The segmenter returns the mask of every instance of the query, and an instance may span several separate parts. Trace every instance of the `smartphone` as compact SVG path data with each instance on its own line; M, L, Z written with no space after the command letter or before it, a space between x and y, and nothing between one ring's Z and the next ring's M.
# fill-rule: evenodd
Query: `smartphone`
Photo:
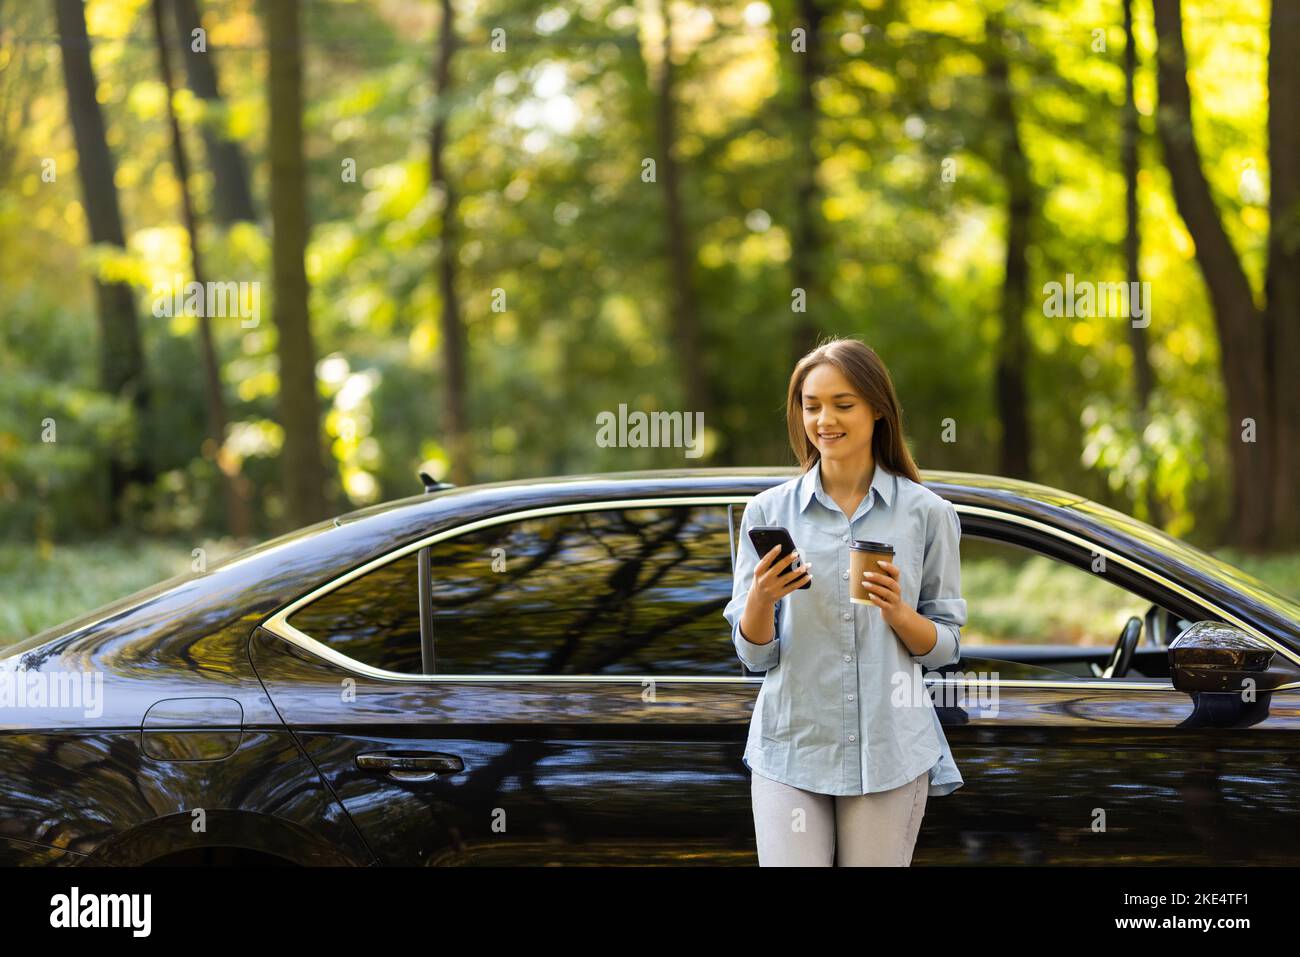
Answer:
M774 547L781 545L781 551L777 560L783 559L795 550L795 545L790 534L786 528L781 526L755 526L749 529L749 537L757 552L760 559ZM811 580L798 587L802 589L811 588ZM794 567L798 568L802 567L803 563L801 559Z

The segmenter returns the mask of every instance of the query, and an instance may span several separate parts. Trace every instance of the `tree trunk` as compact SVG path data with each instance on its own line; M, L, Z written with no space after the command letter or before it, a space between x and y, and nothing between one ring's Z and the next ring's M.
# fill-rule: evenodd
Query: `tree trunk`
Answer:
M306 173L302 152L302 78L299 0L264 0L263 13L270 55L269 90L271 185L271 209L273 228L274 317L278 332L281 419L284 430L283 460L286 501L291 518L298 526L326 518L327 513L319 402L315 372L316 357L308 313L308 288L304 262L307 233L305 184Z
M1140 284L1140 217L1138 200L1139 142L1139 120L1134 95L1134 81L1137 69L1137 52L1133 31L1132 0L1123 0L1123 18L1126 43L1124 60L1125 90L1121 156L1125 188L1125 210L1126 230L1124 246L1127 282ZM1146 328L1128 322L1128 333L1133 359L1135 404L1134 425L1140 437L1148 424L1150 401L1155 385ZM1161 524L1159 504L1154 485L1154 458L1143 442L1140 447L1151 471L1144 495L1148 520L1157 525Z
M1296 489L1300 476L1300 6L1275 1L1270 25L1268 146L1270 174L1270 230L1267 273L1267 352L1273 364L1269 378L1273 396L1272 421L1274 428L1271 524L1273 545L1293 548L1300 544L1300 504Z
M790 52L798 62L795 115L792 130L797 159L791 268L795 287L805 291L804 306L806 311L795 314L792 365L817 346L819 329L813 315L826 307L825 287L821 280L821 266L824 252L820 210L821 196L817 178L819 164L815 146L818 111L814 88L823 71L821 56L821 27L824 14L817 0L798 0L805 37L806 47L804 53ZM778 42L784 45L789 41L778 32Z
M106 244L125 250L124 232L115 182L115 163L107 144L105 128L98 100L82 0L56 0L54 4L62 52L62 63L68 100L68 110L79 158L77 169L92 244ZM124 282L106 282L94 279L99 325L99 385L107 394L129 401L135 415L135 432L142 435L148 427L151 397L143 346L132 289ZM129 483L150 483L155 473L142 442L137 438L132 449L109 451L110 520L115 523L122 518L122 498Z
M18 43L12 45L12 53L4 68L0 72L0 79L4 80L2 89L4 100L2 105L4 126L0 128L0 183L11 183L14 165L20 146L20 135L31 123L32 105L38 91L27 79L34 73L29 66L33 51L28 50L26 44ZM21 32L27 24L17 25L13 16L6 20L3 0L0 0L0 23L7 23L9 28ZM8 104L17 99L17 118L11 122Z
M1024 317L1028 301L1028 233L1032 210L1032 186L1027 162L1020 139L1003 33L1004 28L999 18L990 17L986 26L988 37L987 72L990 83L995 134L1000 138L1002 167L1008 193L1007 212L1008 227L1001 309L1001 326L996 358L995 387L996 408L1003 427L999 466L1001 475L1018 478L1030 478L1031 443L1026 376L1029 353L1029 341Z
M443 350L443 413L441 425L450 462L448 480L460 486L472 482L474 473L473 452L468 416L466 337L456 285L458 245L458 226L455 194L447 173L445 157L450 102L453 85L451 66L456 45L455 14L451 0L441 0L441 26L434 72L435 108L430 140L431 186L443 195L436 269L441 302L440 325Z
M223 226L239 221L255 222L256 217L245 160L240 147L210 120L202 124L202 134L210 168L214 178L213 216ZM188 86L195 96L203 100L209 109L219 113L222 103L217 76L214 51L209 41L206 53L193 50L193 32L202 26L197 0L171 0L177 37L183 50Z
M1154 0L1157 53L1158 128L1178 210L1194 242L1198 261L1210 295L1216 321L1229 418L1228 435L1232 474L1232 507L1228 539L1242 546L1259 547L1267 539L1271 499L1270 470L1273 418L1267 394L1265 338L1262 317L1255 306L1247 277L1224 229L1204 175L1192 126L1190 93L1186 78L1186 58L1183 44L1180 0ZM1242 438L1249 419L1255 424L1254 442Z
M211 456L221 475L228 532L237 539L247 538L251 530L251 517L243 483L234 458L223 453L228 418L220 377L220 368L209 317L205 308L198 317L198 332L209 436L212 442ZM202 263L196 219L189 187L190 165L180 126L173 105L174 83L163 23L163 0L152 0L151 4L161 77L166 94L166 106L175 170L181 197L183 220L189 239L192 267L195 282L206 289L206 277Z
M663 27L662 53L655 92L658 169L660 175L664 205L666 247L670 290L670 325L673 349L680 363L689 415L702 412L705 423L712 422L714 412L700 333L693 263L694 256L681 193L681 172L676 156L675 66L673 60L672 19L669 4L666 0L659 6ZM725 453L719 448L717 458L725 461Z

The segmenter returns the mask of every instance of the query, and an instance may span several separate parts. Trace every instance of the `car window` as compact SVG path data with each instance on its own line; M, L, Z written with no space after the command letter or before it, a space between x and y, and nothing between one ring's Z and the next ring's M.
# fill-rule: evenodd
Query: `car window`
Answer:
M1137 651L1152 648L1144 619L1152 602L1107 579L1103 574L1034 552L1023 546L966 535L961 540L962 591L967 603L967 622L960 633L963 659L1001 659L1017 663L1017 674L1003 677L1033 677L1070 679L1096 676L1090 661L1104 666L1131 616L1145 623ZM1136 679L1143 676L1136 666L1124 677Z
M433 627L437 673L521 675L737 675L739 671L721 613L731 596L732 582L726 506L699 505L605 510L548 515L485 528L435 544L431 550Z
M738 665L721 612L731 597L732 577L726 505L686 505L555 514L489 526L430 545L432 623L437 674L540 675L739 675ZM412 553L348 582L290 616L289 623L311 637L365 664L400 673L421 674L417 555Z
M300 609L288 618L288 623L314 639L355 660L374 667L395 672L417 674L422 671L418 601L418 575L417 556L413 553L385 564L335 589Z

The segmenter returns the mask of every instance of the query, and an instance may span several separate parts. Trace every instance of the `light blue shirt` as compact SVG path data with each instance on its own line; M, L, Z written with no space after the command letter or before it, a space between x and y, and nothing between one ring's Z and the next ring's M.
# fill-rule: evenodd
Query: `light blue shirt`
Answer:
M877 464L870 489L850 519L823 489L820 462L798 477L757 494L745 508L737 549L733 596L724 611L739 659L752 671L766 672L755 704L743 759L750 771L804 790L833 795L858 795L900 787L928 770L928 796L945 796L963 784L922 674L958 660L960 629L966 621L966 603L960 595L959 520L952 504L928 489ZM879 541L894 545L903 601L936 624L937 641L928 654L913 656L874 606L849 601L850 539ZM759 557L747 533L755 525L780 525L789 530L802 560L811 564L812 587L785 595L774 608L775 639L758 645L741 634L740 623Z

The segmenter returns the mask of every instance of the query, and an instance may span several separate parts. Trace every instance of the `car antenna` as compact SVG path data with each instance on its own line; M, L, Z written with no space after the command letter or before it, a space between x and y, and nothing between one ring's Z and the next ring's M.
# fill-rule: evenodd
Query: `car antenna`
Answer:
M423 484L425 493L429 494L457 487L452 483L442 482L434 477L434 464L432 460L421 464L418 470L419 478Z

